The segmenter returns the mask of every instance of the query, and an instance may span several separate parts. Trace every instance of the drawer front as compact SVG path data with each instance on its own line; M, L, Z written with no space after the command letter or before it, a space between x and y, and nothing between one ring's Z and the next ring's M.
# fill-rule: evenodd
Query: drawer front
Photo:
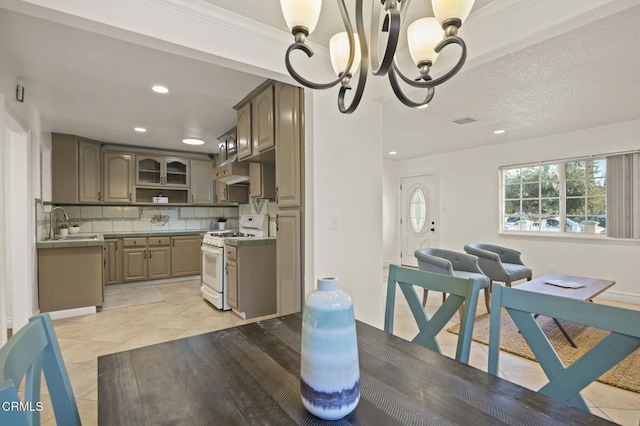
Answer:
M147 242L147 238L123 238L123 246L126 247L146 247Z
M149 247L170 245L170 241L171 237L149 237L148 239L148 243Z
M225 248L226 256L227 256L227 260L232 261L238 260L237 259L237 248L232 246L228 246L228 244Z

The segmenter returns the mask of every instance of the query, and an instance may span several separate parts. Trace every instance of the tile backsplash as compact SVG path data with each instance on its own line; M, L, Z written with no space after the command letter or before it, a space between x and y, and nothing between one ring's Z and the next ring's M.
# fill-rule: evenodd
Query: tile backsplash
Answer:
M95 206L61 205L69 217L71 223L80 225L80 232L95 232L99 233L149 231L192 230L208 230L217 228L217 218L223 216L227 218L227 229L238 228L239 208L234 206L226 207L175 207L153 206ZM46 238L49 232L49 213L53 206L36 202L37 219L37 236L38 240ZM62 218L62 212L57 210L54 214L58 224Z

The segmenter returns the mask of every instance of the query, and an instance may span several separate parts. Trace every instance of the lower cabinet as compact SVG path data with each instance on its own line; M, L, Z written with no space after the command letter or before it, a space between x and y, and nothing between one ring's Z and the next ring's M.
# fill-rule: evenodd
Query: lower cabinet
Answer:
M122 259L123 261L122 252L122 240L118 239L108 239L104 241L103 251L104 249L103 258L103 276L104 284L109 285L122 283Z
M140 281L164 279L175 277L201 275L201 248L202 240L199 235L186 235L184 236L158 236L138 238L106 239L104 245L103 268L103 278L105 285Z
M202 239L197 235L193 236L176 236L172 237L171 251L172 251L171 261L173 277L178 277L194 275L201 275L201 264L202 258L201 251Z
M253 241L248 245L241 245L236 246L226 245L226 252L227 262L225 268L227 279L227 299L231 307L238 313L247 319L276 313L277 309L276 280L276 240Z
M294 209L279 209L277 213L277 257L276 255L277 273L278 315L285 315L300 312L302 307L302 293L301 295L302 282L301 231L302 231L301 216L300 210Z

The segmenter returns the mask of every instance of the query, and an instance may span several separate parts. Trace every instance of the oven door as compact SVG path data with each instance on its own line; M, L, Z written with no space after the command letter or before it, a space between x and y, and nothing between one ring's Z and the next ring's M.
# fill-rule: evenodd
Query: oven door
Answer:
M206 245L202 245L202 284L217 293L223 293L224 285L224 252L223 248Z

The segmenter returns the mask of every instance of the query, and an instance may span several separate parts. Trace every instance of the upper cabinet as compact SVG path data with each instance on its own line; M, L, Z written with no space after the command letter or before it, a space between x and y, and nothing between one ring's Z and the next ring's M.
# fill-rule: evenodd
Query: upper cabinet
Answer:
M189 184L189 160L175 157L152 156L141 154L136 155L136 186L155 187L165 187L188 188Z
M253 149L254 153L262 152L275 146L274 117L274 90L273 86L269 86L259 93L251 103L252 107L252 133Z
M52 203L99 203L102 197L101 184L101 169L100 165L101 147L100 142L87 139L72 135L52 133Z
M260 86L236 106L237 112L237 144L239 161L266 162L274 162L275 132L274 86L271 81Z
M303 94L302 90L296 87L281 83L275 83L275 98L276 112L275 119L276 141L276 170L275 174L276 184L276 200L279 207L297 207L302 205L302 177L301 173L302 155L301 157L303 136L302 130Z
M236 142L238 157L241 160L250 157L252 154L252 137L251 112L252 110L250 101L249 102L237 110L237 138Z
M196 204L211 204L214 202L213 195L213 188L214 184L212 178L212 162L204 160L191 160L191 203Z
M113 152L105 152L103 155L103 181L104 193L103 202L108 203L129 204L134 202L133 179L133 155L125 153Z
M78 143L79 196L78 201L81 203L99 203L101 199L101 144L91 141L80 139Z

